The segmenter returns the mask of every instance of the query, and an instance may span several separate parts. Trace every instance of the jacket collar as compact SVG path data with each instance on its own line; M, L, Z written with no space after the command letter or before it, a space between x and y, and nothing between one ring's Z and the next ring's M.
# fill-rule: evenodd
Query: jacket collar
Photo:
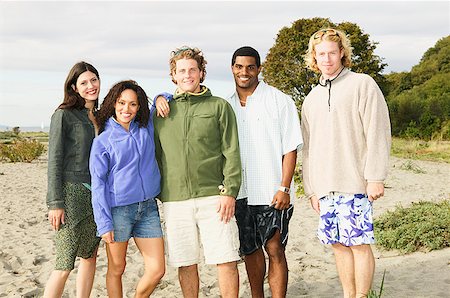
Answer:
M111 127L117 129L119 129L120 132L128 133L116 119L112 116L108 119L105 129L106 131L106 128ZM138 127L137 123L135 121L135 117L131 122L129 128L129 132L134 132Z
M319 81L319 85L325 87L329 84L331 88L331 83L339 80L343 77L348 73L351 71L347 69L349 68L343 67L339 73L332 79L324 79L323 76L320 76Z
M200 100L206 97L208 97L212 96L211 91L207 87L202 85L199 93L184 92L179 89L176 90L173 99L176 101L193 100Z

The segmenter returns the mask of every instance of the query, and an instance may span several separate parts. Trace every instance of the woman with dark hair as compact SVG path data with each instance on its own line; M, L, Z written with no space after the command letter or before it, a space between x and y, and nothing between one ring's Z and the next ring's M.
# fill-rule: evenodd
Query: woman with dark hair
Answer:
M44 297L62 297L66 280L73 269L76 256L81 257L77 277L77 297L89 297L92 287L95 273L97 248L100 240L96 235L96 226L94 220L91 201L89 163L89 156L92 142L98 130L94 114L98 104L98 98L100 90L100 81L98 72L92 65L85 62L79 62L73 66L68 75L64 87L64 99L52 116L49 136L48 161L48 190L47 195L48 219L52 227L56 232L55 240L56 254L55 270L52 272L45 288Z
M97 225L97 233L105 241L108 260L108 268L106 278L108 297L122 297L122 276L125 270L127 249L129 238L133 238L144 259L145 271L137 286L135 297L149 297L164 274L165 270L164 247L157 202L155 198L160 192L160 174L155 157L155 151L153 125L146 95L143 89L132 80L120 82L113 86L103 101L97 118L101 133L94 141L91 149L90 168L92 179L93 206L95 221Z

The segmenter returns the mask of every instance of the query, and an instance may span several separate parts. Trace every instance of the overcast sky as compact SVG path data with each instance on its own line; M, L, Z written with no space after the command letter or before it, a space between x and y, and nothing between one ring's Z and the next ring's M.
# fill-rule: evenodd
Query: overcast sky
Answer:
M230 71L230 57L235 49L244 45L250 45L256 48L264 58L275 40L279 30L302 18L322 17L329 18L335 23L346 21L356 23L369 35L371 40L379 43L376 52L388 65L384 72L408 71L418 63L424 52L441 38L450 34L450 2L372 1L343 2L301 1L280 2L256 1L232 1L228 2L206 1L197 2L187 1L178 2L158 1L122 2L41 2L37 1L19 2L0 2L0 125L15 126L49 126L51 114L63 99L63 84L69 70L77 62L83 60L90 62L99 70L102 83L101 99L115 82L125 79L134 79L144 88L150 97L161 91L173 91L175 87L168 77L168 61L170 50L183 45L197 46L202 49L208 62L205 84L211 88L214 94L224 97L233 91L234 85Z

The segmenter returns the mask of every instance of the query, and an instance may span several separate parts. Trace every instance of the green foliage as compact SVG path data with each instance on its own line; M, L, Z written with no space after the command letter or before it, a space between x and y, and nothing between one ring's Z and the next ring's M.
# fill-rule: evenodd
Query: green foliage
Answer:
M294 173L294 181L296 188L297 186L296 193L296 197L300 197L304 195L304 189L302 181L302 174L301 161L299 161L298 163L297 161L296 167Z
M13 128L13 132L17 137L19 135L20 131L20 127L15 127Z
M384 270L381 283L380 286L379 292L378 293L374 290L371 289L368 294L367 298L380 298L382 297L382 293L384 288L384 284L386 272L386 270Z
M310 19L300 19L294 22L291 27L284 27L278 33L275 43L269 51L263 66L263 75L266 82L278 88L284 92L292 96L299 108L305 97L317 83L318 79L318 75L307 69L303 57L307 51L309 39L313 33L323 28L331 27L340 29L347 33L351 41L353 48L353 64L352 69L356 72L362 72L370 75L375 79L383 90L385 83L385 79L380 73L384 68L386 64L382 63L382 59L374 54L377 43L369 41L369 35L363 32L359 26L353 23L347 22L336 24L330 21L330 19L317 17Z
M21 140L16 140L11 143L13 144L0 144L0 160L8 160L11 162L30 162L37 158L44 152L45 148L43 144L36 140L20 139Z
M406 160L408 161L403 162L400 168L407 171L411 171L417 174L422 174L427 172L424 170L419 166L410 160Z
M377 245L389 250L392 249L397 249L405 253L415 252L419 250L430 251L450 247L450 200L445 200L438 203L421 201L423 202L413 203L411 207L405 208L399 206L393 211L389 211L375 220L374 225L375 234L377 241Z
M437 140L450 140L450 35L438 41L435 46L429 49L423 56L420 63L412 68L411 73L395 73L387 75L387 100L390 112L392 127L392 135L410 138L418 138L426 140L434 139Z

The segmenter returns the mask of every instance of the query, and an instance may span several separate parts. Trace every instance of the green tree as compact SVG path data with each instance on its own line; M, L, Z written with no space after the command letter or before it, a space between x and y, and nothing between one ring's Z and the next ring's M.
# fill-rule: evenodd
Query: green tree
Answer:
M387 80L387 88L388 92L387 99L391 117L393 135L430 140L431 138L440 139L450 139L450 35L439 40L436 45L425 52L419 64L415 65L410 72L392 73L386 76Z
M380 74L386 65L381 58L374 54L377 43L369 40L369 35L365 33L358 25L348 22L344 22L337 24L333 23L327 18L314 18L310 19L300 19L294 22L291 27L283 27L278 34L275 43L270 50L263 65L263 76L265 81L292 96L299 108L305 97L317 83L319 75L307 69L303 57L307 49L310 36L315 32L323 28L331 27L341 29L349 36L353 49L353 65L351 69L356 72L362 72L372 76L382 89L385 87L385 78Z

